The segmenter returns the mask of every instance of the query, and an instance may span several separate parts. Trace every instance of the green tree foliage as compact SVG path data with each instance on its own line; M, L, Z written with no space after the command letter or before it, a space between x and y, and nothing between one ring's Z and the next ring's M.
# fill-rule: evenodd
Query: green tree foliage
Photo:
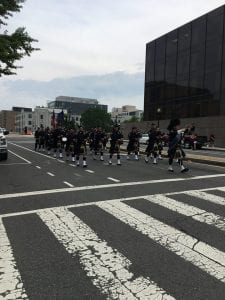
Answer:
M124 121L124 123L128 123L139 122L139 120L136 116L132 116L131 119Z
M16 74L15 70L21 67L14 64L19 60L25 56L30 56L34 50L40 50L37 48L33 48L32 43L38 41L29 36L24 27L19 27L12 33L10 35L6 29L2 34L0 31L0 76L5 75L9 75ZM20 11L25 0L1 0L0 5L0 28L2 31L2 27L7 25L6 20L11 17L14 12L18 12Z
M81 115L81 123L83 127L87 130L91 130L89 129L96 127L101 127L107 131L109 130L113 123L110 117L110 114L98 108L92 108L88 110Z

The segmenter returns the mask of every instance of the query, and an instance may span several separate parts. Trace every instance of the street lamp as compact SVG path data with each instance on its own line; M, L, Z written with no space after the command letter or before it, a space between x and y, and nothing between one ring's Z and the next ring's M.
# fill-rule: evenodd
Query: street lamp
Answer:
M159 128L159 120L161 112L161 108L158 108L157 111L158 124L157 124Z

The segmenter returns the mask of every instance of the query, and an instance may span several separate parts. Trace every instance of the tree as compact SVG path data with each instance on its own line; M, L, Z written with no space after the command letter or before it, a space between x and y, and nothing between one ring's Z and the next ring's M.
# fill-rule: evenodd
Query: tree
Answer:
M15 70L22 67L14 64L25 56L30 56L32 52L39 49L32 46L32 42L37 42L37 40L29 36L24 27L18 27L14 33L9 34L7 30L0 34L0 77L3 75L9 75L16 74ZM25 0L1 0L0 7L0 28L2 29L3 26L7 26L6 20L13 15L14 12L18 12L20 11Z
M139 120L136 116L132 116L131 119L124 121L124 123L128 123L139 122Z
M110 117L110 114L109 114L103 110L102 110L98 108L91 108L84 112L81 116L81 120L80 120L82 125L86 130L90 130L92 128L97 127L101 127L107 131L109 130L113 123Z

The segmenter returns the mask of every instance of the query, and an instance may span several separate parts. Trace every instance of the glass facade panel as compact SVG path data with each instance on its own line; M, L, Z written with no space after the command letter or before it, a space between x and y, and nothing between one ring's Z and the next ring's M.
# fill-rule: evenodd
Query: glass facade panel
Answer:
M217 11L220 13L212 13L207 15L207 40L219 38L223 33L223 13L220 12L222 11Z
M189 23L184 26L180 27L178 31L178 51L186 50L190 48L191 36L191 24Z
M224 14L225 5L220 8L209 13L163 36L147 45L146 64L146 70L149 74L148 77L146 73L144 116L145 120L157 120L157 108L160 107L162 111L161 116L162 119L167 119L175 116L181 118L213 116L223 114L225 114L225 51ZM221 77L221 69L223 70ZM149 82L146 81L149 77Z
M189 74L190 55L190 51L183 51L178 53L177 71L177 74L178 80L182 78L188 78Z

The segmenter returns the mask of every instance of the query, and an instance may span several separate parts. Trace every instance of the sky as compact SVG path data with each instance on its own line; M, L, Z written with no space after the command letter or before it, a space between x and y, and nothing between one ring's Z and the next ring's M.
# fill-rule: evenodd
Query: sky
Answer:
M224 4L223 0L90 0L26 0L21 11L8 20L8 26L0 28L0 33L7 29L10 33L19 27L26 27L27 32L39 42L33 45L39 47L40 51L33 52L31 56L24 58L17 64L24 67L17 70L17 75L0 77L0 109L10 109L14 106L21 106L32 107L46 105L47 101L53 101L58 95L99 99L99 103L108 105L110 111L112 107L120 107L127 104L136 105L138 109L143 109L144 99L144 81L145 51L146 43Z

